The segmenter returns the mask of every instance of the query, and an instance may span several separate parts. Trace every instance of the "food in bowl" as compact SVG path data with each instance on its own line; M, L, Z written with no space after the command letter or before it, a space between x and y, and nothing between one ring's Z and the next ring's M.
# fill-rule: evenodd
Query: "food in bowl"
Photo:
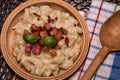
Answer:
M32 74L40 76L45 76L58 75L61 70L65 70L71 67L78 56L81 50L80 49L80 45L78 44L82 42L82 30L79 24L78 23L77 19L68 13L64 11L58 10L60 9L55 9L48 5L36 5L38 6L33 6L26 8L25 8L23 16L21 18L13 28L15 34L15 38L13 50L13 54L16 58L19 64L27 71Z

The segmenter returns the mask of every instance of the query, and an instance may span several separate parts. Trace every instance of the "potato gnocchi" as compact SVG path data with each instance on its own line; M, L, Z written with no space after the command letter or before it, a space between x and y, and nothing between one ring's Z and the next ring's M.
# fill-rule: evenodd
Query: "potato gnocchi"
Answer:
M14 27L15 34L15 38L14 47L13 46L14 51L13 53L17 60L20 65L25 68L25 70L31 73L32 74L40 76L48 76L55 75L59 74L60 70L67 69L71 67L76 59L80 52L80 47L79 42L83 41L81 40L82 30L78 23L78 21L72 16L68 13L63 11L61 11L57 9L51 9L53 8L47 5L43 5L41 6L32 6L24 10L24 15L22 16L22 20L19 21ZM69 38L69 42L68 44L69 46L66 45L64 39L61 39L58 43L61 47L60 49L56 50L57 55L54 57L50 56L49 53L45 52L42 52L38 55L36 55L31 52L31 55L29 56L25 55L25 42L23 39L23 33L25 29L29 31L29 32L31 31L30 28L32 24L34 24L38 26L43 26L48 20L48 16L49 16L53 19L55 19L57 16L57 20L53 22L55 23L50 23L50 26L54 28L55 27L59 29L62 28L66 30L67 31L67 35L63 36Z

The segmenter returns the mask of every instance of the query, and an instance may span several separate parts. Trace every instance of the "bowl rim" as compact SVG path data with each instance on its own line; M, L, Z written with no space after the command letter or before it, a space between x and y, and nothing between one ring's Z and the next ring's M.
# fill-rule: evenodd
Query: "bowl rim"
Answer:
M87 26L83 17L79 14L77 10L69 4L68 3L61 0L29 0L20 5L11 12L10 15L9 15L4 23L1 33L1 47L2 53L5 59L5 60L11 69L17 74L25 79L34 79L36 80L40 79L38 80L43 79L41 80L46 79L44 80L49 79L62 79L66 78L72 74L81 66L85 59L87 55L87 53L89 46L89 35ZM11 61L13 60L9 57L11 56L7 54L9 53L7 46L7 35L8 29L10 24L17 14L27 7L35 4L41 3L45 3L45 2L49 3L53 3L64 7L72 13L74 12L74 15L75 17L78 21L79 22L84 33L83 36L83 41L84 39L83 43L84 47L82 47L82 49L80 53L84 53L84 55L79 56L77 60L75 62L70 71L65 71L67 72L63 75L54 76L50 77L39 77L31 74L21 69L20 67L15 65L14 61ZM80 59L81 57L81 61Z

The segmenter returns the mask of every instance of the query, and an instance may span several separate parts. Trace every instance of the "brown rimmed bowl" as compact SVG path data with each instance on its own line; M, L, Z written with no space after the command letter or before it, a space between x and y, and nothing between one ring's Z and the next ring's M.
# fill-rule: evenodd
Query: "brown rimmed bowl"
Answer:
M75 72L82 64L86 57L89 46L89 36L87 27L85 21L82 16L78 13L78 11L69 4L61 0L29 0L19 6L14 10L12 12L8 17L5 22L2 29L1 36L1 47L3 55L7 63L14 72L25 79L32 80L30 79L35 80L55 80L64 79L66 78ZM52 6L53 8L57 8L61 10L61 8L64 12L65 11L69 13L77 19L83 31L81 49L81 51L79 55L72 66L69 69L60 71L58 75L47 77L42 77L34 75L31 74L23 69L18 63L16 59L13 55L13 51L12 47L13 47L14 40L13 35L14 37L13 28L14 24L17 22L23 13L25 8L30 7L32 5L38 5L38 4L42 5L46 4Z

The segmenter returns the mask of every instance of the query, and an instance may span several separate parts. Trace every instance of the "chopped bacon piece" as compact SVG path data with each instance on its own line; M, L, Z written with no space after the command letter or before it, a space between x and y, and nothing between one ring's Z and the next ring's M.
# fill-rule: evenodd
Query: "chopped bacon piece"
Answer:
M65 43L68 47L69 45L69 38L67 36L65 39Z
M64 35L67 35L67 31L65 29L61 28L60 29Z
M50 18L50 16L47 17Z
M41 17L39 14L35 13L32 14L37 17Z
M24 32L24 34L29 34L29 31L25 29Z
M63 34L66 35L67 35L67 31L65 30L63 30Z
M28 43L26 43L25 46L25 54L28 56L30 56L32 47L32 45Z
M56 28L52 28L51 32L50 30L50 35L52 35L52 36L57 34L58 33L58 29L55 27Z
M61 48L61 46L57 44L56 44L54 48L55 49L57 50Z
M40 31L46 31L45 27L44 26L40 26Z
M38 31L34 32L33 34L39 38L40 36L40 32Z
M50 24L51 23L45 23L44 27L46 30L50 30L51 29Z
M45 31L41 31L40 34L41 37L48 36L47 32Z
M58 56L57 55L56 50L52 49L51 48L50 52L49 52L52 57Z
M41 44L40 43L36 43L33 45L32 52L35 54L40 54L41 50Z
M55 17L56 22L58 19L58 17Z
M40 31L40 27L36 25L33 24L31 27L31 31L33 32Z
M50 22L54 23L55 20L53 18L52 20L50 16L48 16L48 23L52 23Z
M48 52L50 50L45 46L43 47L42 48L43 53L44 52Z
M60 30L58 30L58 33L54 36L58 42L59 41L62 39L63 35L62 31Z

